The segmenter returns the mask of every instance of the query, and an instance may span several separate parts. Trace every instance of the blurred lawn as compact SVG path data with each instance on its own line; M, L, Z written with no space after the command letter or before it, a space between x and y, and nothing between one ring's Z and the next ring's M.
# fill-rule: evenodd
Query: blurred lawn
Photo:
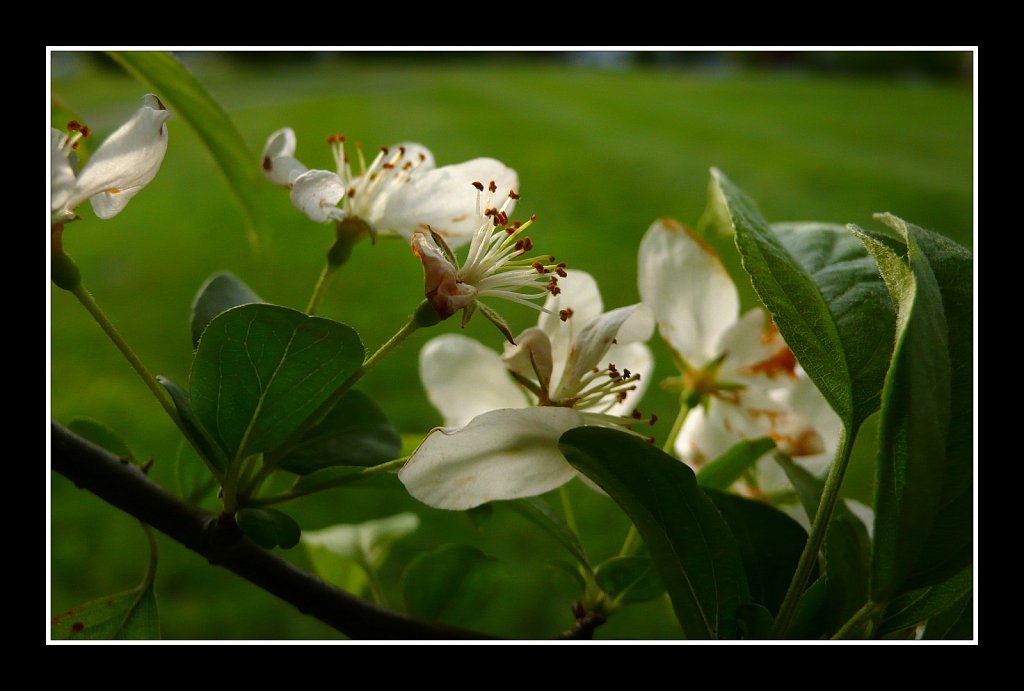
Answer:
M718 166L758 201L768 220L818 220L872 225L871 212L887 210L972 245L972 103L967 85L941 86L895 81L839 81L793 75L750 74L708 75L647 70L608 72L543 64L501 63L419 64L413 54L399 62L344 61L243 67L208 56L189 63L234 120L256 154L271 131L288 124L298 132L299 158L312 167L330 167L325 135L339 131L372 147L408 139L425 143L441 165L488 154L519 170L523 195L517 215L538 214L537 247L597 276L609 308L637 301L635 248L653 218L668 215L695 224L704 208L708 166ZM305 304L331 240L330 227L313 225L292 208L285 193L267 185L274 230L263 261L255 258L233 199L208 154L187 126L172 115L167 157L157 179L115 219L98 223L82 208L86 220L67 226L64 245L81 267L87 286L153 371L185 384L191 355L187 319L194 291L213 271L232 270L269 301L300 308ZM363 492L338 490L288 505L307 529L413 511L424 519L423 529L397 547L383 578L397 604L399 567L419 552L450 542L469 542L507 563L508 593L481 612L476 627L498 635L546 638L570 625L568 579L546 565L562 555L547 537L501 506L479 530L463 515L431 510L411 500L396 484ZM68 294L52 290L52 417L92 416L119 430L139 457L156 459L152 477L172 489L175 429L94 323ZM157 588L165 638L336 638L335 632L164 539ZM145 570L145 539L133 521L58 477L52 480L52 612L134 585ZM422 270L404 242L382 239L377 247L361 244L329 290L320 313L353 325L371 350L397 329L422 296ZM146 89L120 73L98 70L89 62L57 60L52 92L103 137L132 113ZM423 395L415 368L422 334L367 376L364 385L403 432L423 432L440 422ZM618 549L628 523L610 501L574 484L572 490L587 548L600 558ZM673 638L679 632L666 601L626 609L601 630L601 637ZM872 427L864 431L850 479L850 494L870 501ZM755 300L727 238L714 238L750 306ZM671 420L673 397L654 388L642 407ZM466 333L498 348L501 338L482 317L468 327ZM503 307L514 332L535 322L534 312ZM673 373L667 350L655 343L659 379ZM299 548L287 555L306 564Z

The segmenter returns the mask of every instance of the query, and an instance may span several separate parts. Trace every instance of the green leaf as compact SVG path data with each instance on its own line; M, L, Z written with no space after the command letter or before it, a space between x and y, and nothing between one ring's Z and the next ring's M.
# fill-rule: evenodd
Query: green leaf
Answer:
M867 602L870 576L871 550L871 540L863 523L842 501L838 501L825 537L823 549L825 565L825 593L821 611L821 620L829 633L833 633ZM783 454L776 454L775 458L782 466L802 503L810 521L813 522L824 487L823 482Z
M748 640L764 640L773 639L772 630L774 622L774 617L763 605L751 603L740 606L737 610L737 620L741 638Z
M158 612L153 587L157 565L157 549L152 530L143 524L149 541L149 562L146 574L141 584L132 590L105 597L76 607L52 618L51 635L54 640L153 640L161 638Z
M815 640L831 634L835 630L827 625L824 618L824 613L828 590L827 578L823 576L812 583L803 593L798 602L789 627L786 632L786 638L792 640Z
M971 253L945 237L910 225L922 254L926 257L938 283L946 319L951 371L950 390L950 407L939 510L919 558L917 567L905 586L929 585L945 581L973 560L973 478L974 466L973 443L973 380L973 258Z
M633 521L646 545L670 596L678 620L687 639L734 638L738 633L735 616L736 608L750 600L742 560L736 541L721 515L712 502L698 487L694 474L689 467L635 436L621 431L597 427L582 427L568 431L561 437L560 447L567 460L609 494Z
M871 258L838 227L825 224L803 224L772 229L762 217L753 201L716 169L711 173L736 230L735 242L754 287L795 356L852 435L877 407L891 349L894 318L891 304Z
M697 472L696 476L698 484L702 489L726 490L733 484L766 453L774 449L776 445L774 440L768 437L739 441L722 455L701 467Z
M275 305L250 304L231 309L214 319L204 333L194 359L190 379L192 405L199 420L231 459L276 449L293 435L363 363L364 349L354 330L343 324Z
M707 493L721 513L737 542L746 572L751 598L756 603L764 606L772 615L777 611L785 595L807 540L807 533L799 523L780 511L765 503L710 489Z
M213 275L201 286L192 304L190 323L193 347L197 349L202 333L215 317L229 309L240 305L265 302L252 291L246 284L229 272L221 272Z
M600 564L595 571L596 580L600 589L619 602L626 603L642 602L661 596L666 590L651 559L643 556L629 556L627 557L615 557Z
M972 319L969 253L893 216L884 214L880 219L899 233L905 244L905 255L890 243L850 226L876 259L898 310L897 341L883 394L879 444L874 547L871 588L873 601L884 602L902 590L934 585L954 575L970 562L972 533L972 490L971 369L973 357L970 332ZM940 287L929 252L941 267L945 289ZM950 312L948 319L944 305L948 297Z
M286 451L276 466L303 476L325 468L335 466L373 466L397 458L401 449L401 438L384 414L368 396L356 390L348 390L321 421Z
M268 550L279 546L288 550L298 544L301 534L301 529L294 519L280 511L269 508L242 508L235 515L235 521L248 538L261 547Z
M965 595L969 595L973 588L973 569L969 567L944 583L904 593L892 600L887 607L879 633L885 634L916 626L940 614L957 604Z
M589 562L583 547L578 538L568 527L557 513L545 502L538 498L526 498L502 503L502 506L510 508L540 528L565 548L576 560L580 564L589 568Z
M151 583L143 587L102 598L76 607L59 615L52 620L51 635L54 640L152 640L161 639L157 606Z
M159 52L111 51L110 56L135 77L152 86L171 106L172 111L188 123L207 147L224 175L246 219L249 238L254 250L259 247L261 238L269 237L264 200L266 184L260 173L258 157L249 150L233 122L197 79L171 53Z
M155 378L169 393L184 427L192 444L202 455L212 470L222 473L226 470L228 463L227 456L198 419L193 411L190 399L187 393L173 381L159 375Z
M499 561L468 545L447 545L430 552L419 555L408 566L402 578L402 587L407 610L414 617L434 621L442 621L453 624L469 623L478 620L480 611L500 592L505 576L504 569Z
M974 638L973 621L973 592L968 592L949 608L931 618L926 626L923 638L927 640L970 640Z
M123 460L135 463L135 458L129 447L118 434L102 423L91 418L85 417L77 417L67 422L67 428L77 435L114 454Z

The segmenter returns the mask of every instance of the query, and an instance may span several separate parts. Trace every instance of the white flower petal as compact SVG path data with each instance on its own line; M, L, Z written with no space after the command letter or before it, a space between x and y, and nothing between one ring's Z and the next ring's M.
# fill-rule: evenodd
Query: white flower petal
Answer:
M64 208L66 202L73 190L75 182L75 174L64 147L68 137L59 130L51 128L50 162L51 166L50 179L51 203L51 215Z
M694 467L715 459L732 447L737 441L775 435L776 427L786 418L788 411L782 404L774 400L764 391L754 388L732 391L724 391L712 396L706 413L701 406L690 412L676 443L676 449L682 459Z
M719 370L718 378L723 381L745 384L767 389L790 386L796 379L797 361L777 330L760 307L746 313L722 334L717 347L717 352L726 354Z
M582 415L570 409L549 407L491 411L475 418L464 428L454 431L439 429L431 432L398 475L412 496L433 507L456 510L465 510L490 501L534 496L558 487L577 475L558 450L558 439L567 430L583 424Z
M627 370L634 374L640 374L640 379L635 382L636 389L629 392L624 400L613 405L606 412L610 415L627 416L637 407L649 383L654 371L654 363L653 356L649 348L644 343L631 343L612 347L607 354L608 361L614 364L620 372Z
M654 323L649 309L644 304L635 304L610 311L586 323L573 340L555 398L570 398L579 391L581 378L596 366L603 366L608 363L601 362L614 340L623 346L627 343L647 340L653 331Z
M643 238L639 251L639 290L642 300L651 307L662 336L670 346L692 366L700 368L719 355L715 348L723 332L735 321L738 314L738 296L735 286L714 250L687 228L672 219L661 219L654 222Z
M531 327L516 337L516 345L506 343L504 353L501 358L506 367L521 376L532 381L538 381L538 374L541 386L547 388L551 382L552 372L552 344L547 334L538 327Z
M420 376L429 399L434 406L442 415L446 426L461 427L480 414L496 409L528 407L529 403L521 388L510 378L499 355L474 340L458 334L446 334L428 341L421 350L419 357Z
M145 99L145 104L126 122L107 138L92 156L78 176L73 193L65 202L66 208L73 209L89 198L97 216L102 219L110 218L120 212L131 198L153 179L157 173L167 149L168 133L165 124L169 114L160 101L150 93Z
M549 295L544 306L550 313L541 312L537 325L550 337L553 367L556 374L552 383L552 389L556 389L565 366L573 336L589 321L601 315L603 311L603 302L595 279L588 273L576 270L569 270L565 278L560 278L558 284L561 291L558 295ZM562 309L572 309L572 316L563 322L559 314Z
M379 566L379 561L392 543L416 531L421 523L418 516L411 511L357 524L339 524L316 530L302 530L301 542L314 547L321 547L337 555L358 560L365 560L375 566Z
M313 169L301 174L293 182L290 195L293 205L315 222L324 223L344 219L344 212L336 205L344 197L345 189L341 179L338 175L330 171Z
M278 130L269 136L265 145L261 159L261 167L266 177L274 184L285 187L290 186L297 177L309 169L294 157L296 146L296 136L292 129L287 127Z
M412 175L381 200L382 207L374 209L369 221L380 232L393 232L408 238L417 230L425 230L427 225L445 238L451 248L455 248L469 241L479 225L479 217L476 213L478 191L471 184L478 181L487 186L492 179L497 187L492 206L499 207L503 204L510 189L518 192L519 179L516 172L495 159L479 158L459 164L443 167ZM514 204L510 204L506 212L511 212Z

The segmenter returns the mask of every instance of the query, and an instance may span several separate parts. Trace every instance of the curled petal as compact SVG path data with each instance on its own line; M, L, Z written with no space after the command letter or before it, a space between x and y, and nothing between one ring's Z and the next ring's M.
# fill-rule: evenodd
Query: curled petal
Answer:
M75 183L75 174L65 148L67 136L59 130L51 128L50 171L51 214L55 214L65 207L67 200L73 192ZM54 220L67 220L54 218Z
M529 404L523 392L510 378L498 354L474 340L458 334L446 334L431 340L421 349L419 359L420 376L430 401L442 415L446 426L460 428L482 413L501 408L524 408Z
M551 384L553 389L558 387L560 377L564 369L573 335L578 332L586 323L602 314L603 310L603 302L595 279L588 273L576 270L569 270L566 277L559 279L558 286L560 290L559 294L548 296L545 305L548 312L541 312L537 325L547 334L551 342L551 355L556 378Z
M552 368L552 345L546 333L539 328L531 327L520 334L516 339L516 345L505 343L505 352L501 358L507 368L519 375L532 381L539 381L542 387L546 388L551 384Z
M558 440L565 431L583 424L582 415L568 408L528 408L516 410L495 410L476 417L464 428L457 430L437 429L430 433L398 475L412 496L432 507L455 510L465 510L490 501L534 496L558 487L573 478L577 473L564 459L558 448Z
M422 233L417 233L412 236L411 246L415 255L420 258L424 271L425 296L442 319L447 319L459 310L468 307L476 297L476 290L473 286L459 282L456 270L434 243Z
M308 170L305 166L294 157L296 146L296 136L292 129L287 127L278 130L271 134L266 143L261 158L261 168L268 179L273 183L280 186L290 186L297 177Z
M519 180L516 172L495 159L479 158L459 164L442 167L411 175L396 186L392 192L381 199L380 206L371 213L371 223L382 232L394 232L407 238L428 226L444 237L452 248L460 247L471 239L479 224L477 209L477 191L471 183L480 182L486 186L493 180L497 189L492 205L498 208L504 202L510 190L519 191ZM506 209L510 214L513 204Z
M145 97L143 106L126 122L107 138L95 152L80 173L75 184L73 193L65 201L65 208L73 209L89 198L97 217L107 219L119 213L131 198L153 179L158 172L167 148L168 136L166 122L170 114L156 96L150 94Z
M654 323L649 309L644 304L635 304L610 311L586 323L573 340L566 362L565 368L555 398L568 398L579 392L582 376L597 366L607 364L602 362L607 352L614 342L623 345L627 343L644 341L648 339L653 331Z
M738 296L735 286L714 250L688 228L671 219L658 219L649 229L642 240L639 252L639 290L642 300L651 307L662 336L674 350L692 366L700 368L719 355L715 348L723 332L736 320L738 313Z
M340 177L334 173L323 170L310 170L296 177L292 185L290 195L293 205L315 222L322 223L344 219L344 212L336 206L344 197L345 189Z

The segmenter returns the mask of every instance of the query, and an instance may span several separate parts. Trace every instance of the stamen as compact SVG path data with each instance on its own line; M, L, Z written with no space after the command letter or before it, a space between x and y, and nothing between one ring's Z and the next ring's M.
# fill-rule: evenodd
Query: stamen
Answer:
M483 184L482 183L478 181L474 181L472 184L478 191L482 192L484 188Z
M520 194L517 193L513 190L509 190L509 191L508 195L510 199L517 200L520 198Z
M493 193L496 192L497 188L496 184L494 180L490 180L488 187L489 192Z
M559 315L561 321L564 322L571 318L575 312L570 308L560 310ZM594 368L594 371L597 372L597 368Z

